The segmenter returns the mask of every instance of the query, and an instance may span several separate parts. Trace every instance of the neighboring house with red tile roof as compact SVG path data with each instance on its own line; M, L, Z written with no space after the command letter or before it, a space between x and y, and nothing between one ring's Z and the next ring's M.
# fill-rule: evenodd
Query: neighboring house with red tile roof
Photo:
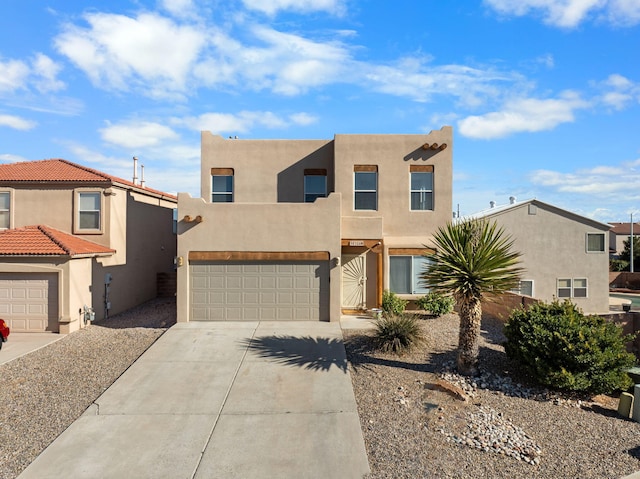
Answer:
M610 252L613 258L618 258L624 249L624 242L629 240L632 233L631 222L610 222L612 228L609 233L610 239ZM633 236L640 236L640 223L633 222Z
M87 311L94 311L97 320L120 312L154 298L157 293L157 274L172 272L176 249L176 238L173 227L173 214L178 197L61 159L0 164L0 317L8 321L12 331L50 331L66 333L82 328L88 316Z

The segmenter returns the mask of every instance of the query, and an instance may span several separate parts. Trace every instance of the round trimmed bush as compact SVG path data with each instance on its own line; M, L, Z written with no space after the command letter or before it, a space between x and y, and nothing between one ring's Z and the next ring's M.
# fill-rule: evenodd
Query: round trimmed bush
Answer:
M586 316L572 303L568 301L561 302L555 301L551 303L536 303L527 310L519 309L513 311L503 329L508 342L504 343L506 354L519 362L522 367L540 383L554 388L595 394L608 393L621 389L625 389L631 385L631 380L625 371L636 363L635 356L627 352L625 343L633 339L633 335L623 335L621 328L599 316L592 315Z
M419 309L427 311L437 317L450 313L454 310L455 300L452 296L447 296L434 292L429 292L428 294L415 301Z

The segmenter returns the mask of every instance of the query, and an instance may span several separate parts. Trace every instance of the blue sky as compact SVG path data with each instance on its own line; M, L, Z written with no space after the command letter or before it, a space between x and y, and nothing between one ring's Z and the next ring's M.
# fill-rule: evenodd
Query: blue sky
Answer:
M0 4L0 163L62 157L130 180L134 155L144 164L146 185L170 192L187 192L199 197L200 130L242 138L331 139L335 133L425 133L449 124L454 128L454 208L467 215L485 208L491 199L503 205L511 195L521 200L535 198L601 221L627 221L631 212L640 213L640 0L466 0L462 2L427 0L117 0L91 3L83 0L3 0Z

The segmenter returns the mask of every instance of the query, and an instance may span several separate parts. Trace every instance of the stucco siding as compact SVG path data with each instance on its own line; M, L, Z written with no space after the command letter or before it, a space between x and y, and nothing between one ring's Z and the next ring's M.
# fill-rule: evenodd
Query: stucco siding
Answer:
M587 313L602 313L608 311L608 235L605 230L594 223L578 221L573 215L565 215L559 210L548 209L539 204L535 204L535 214L529 213L529 202L492 216L514 239L514 249L522 254L522 265L525 270L521 279L534 280L534 296L539 299L550 301L557 297L557 279L562 278L574 279L588 278L588 298L574 297L570 299ZM605 251L600 253L588 253L586 249L586 233L605 233Z

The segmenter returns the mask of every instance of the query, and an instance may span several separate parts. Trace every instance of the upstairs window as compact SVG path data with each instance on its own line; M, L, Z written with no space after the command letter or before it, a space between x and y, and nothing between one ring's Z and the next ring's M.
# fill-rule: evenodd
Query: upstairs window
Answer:
M587 233L586 238L586 248L588 253L605 253L605 233Z
M432 165L410 165L410 184L411 210L416 211L433 210L434 206L433 183L434 169Z
M102 192L94 191L89 192L78 192L78 215L77 230L84 230L99 231L101 228Z
M304 201L310 203L314 202L318 198L327 196L327 169L304 169Z
M373 165L356 165L354 168L354 210L377 210L377 191L378 175L377 166Z
M10 228L11 220L11 213L10 209L11 203L11 196L10 192L6 191L4 192L0 192L0 229L6 229Z
M230 203L234 201L234 170L231 168L211 168L212 182L212 202Z

